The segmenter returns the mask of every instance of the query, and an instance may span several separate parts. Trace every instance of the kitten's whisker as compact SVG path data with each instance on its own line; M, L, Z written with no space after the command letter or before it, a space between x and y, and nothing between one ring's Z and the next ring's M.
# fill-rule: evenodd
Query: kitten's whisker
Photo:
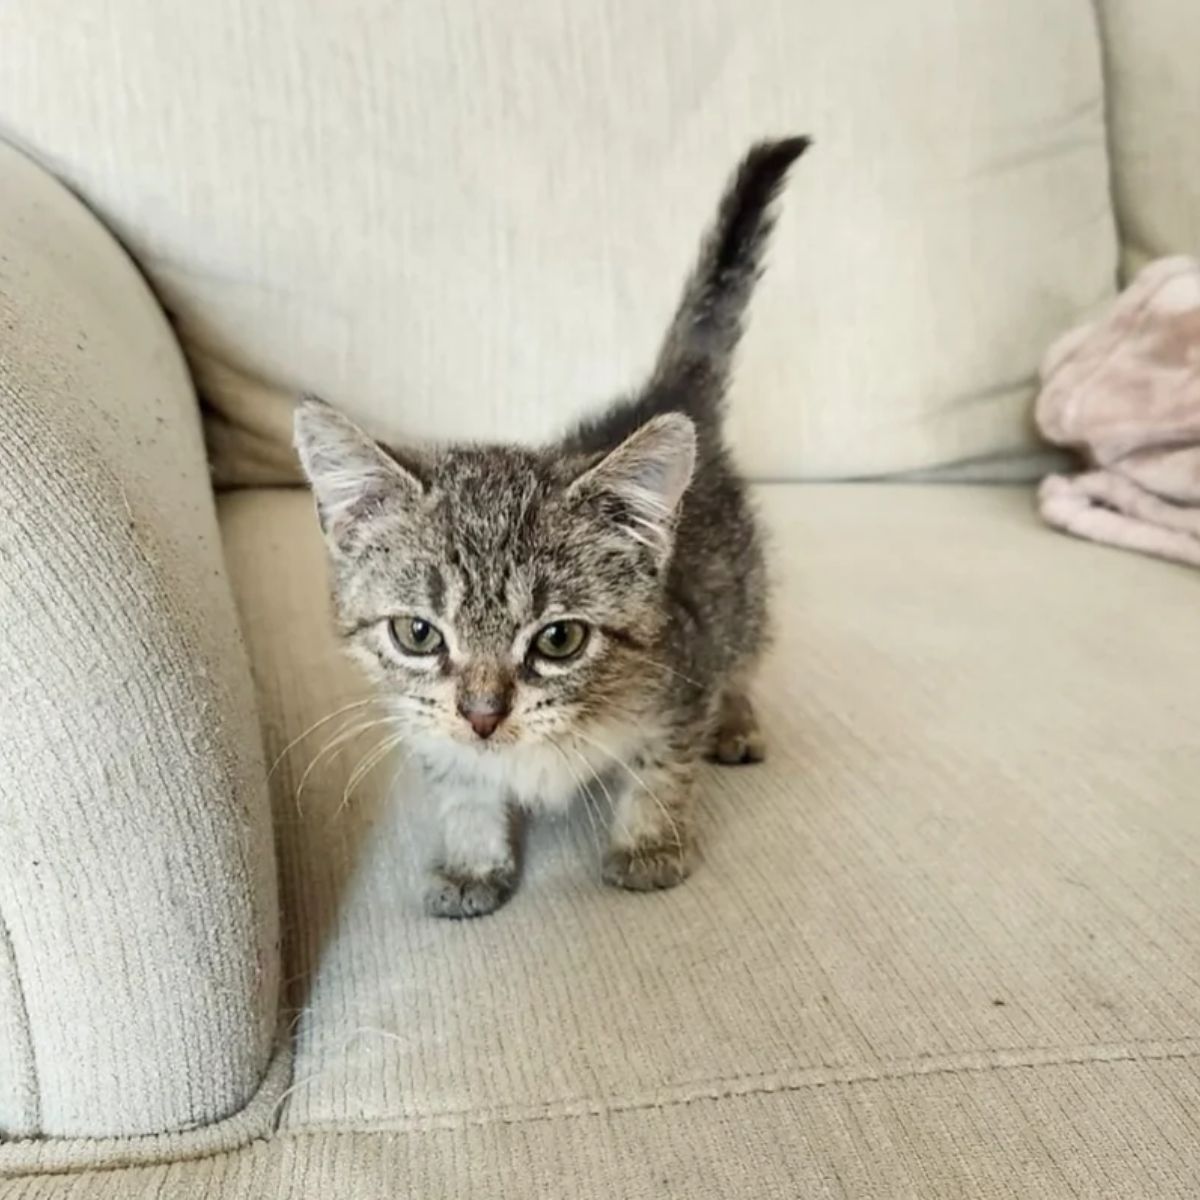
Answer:
M371 697L393 709L388 715L358 722L340 730L327 742L308 764L301 777L296 790L297 811L300 811L300 801L309 776L326 757L335 752L347 742L380 726L394 725L399 711L422 711L421 706L402 696Z
M367 753L352 772L343 791L342 801L333 814L336 818L348 804L351 796L357 786L381 763L396 749L406 736L402 732L385 737L372 750Z
M651 664L702 690L707 686L699 681L672 667L652 655L647 654L644 659Z
M325 759L336 753L343 744L373 727L373 723L360 723L340 730L323 745L306 765L294 789L294 797L298 815L302 815L302 802L303 793L309 777L321 764Z
M406 731L398 730L392 735L384 737L371 757L369 762L365 759L360 765L357 779L353 775L347 782L347 787L351 795L362 782L366 775L374 771L398 746L402 745L406 738Z
M642 533L629 524L623 524L619 527L629 538L651 550L655 554L661 553L663 546L663 538L660 530L657 537L652 537ZM647 524L647 528L652 528Z
M325 742L314 757L307 765L301 777L301 787L310 772L326 756L342 747L345 743L377 727L391 723L392 717L379 717L357 722L340 729Z
M630 765L601 743L576 730L574 735L598 749L627 771L634 780L649 795L671 827L673 838L678 849L682 854L683 846L682 836L677 823L667 807L645 781ZM628 829L625 834L628 838Z
M618 811L618 807L601 774L597 772L585 756L572 746L567 746L572 754L579 760L587 774L600 788L608 804L610 819L618 823L628 839L630 836L630 831ZM594 798L589 787L585 786L584 791L585 798Z
M593 803L598 806L598 802L592 794L589 788L585 788L582 799L583 808L593 834L593 839L596 847L598 858L603 859L604 853L601 836L595 813L593 809Z
M604 854L600 832L592 807L594 797L589 786L585 784L582 789L582 801L587 819L592 830L598 856L602 859ZM572 747L572 752L578 757L595 781L599 783L599 778L591 769L589 764ZM609 798L610 812L613 812L611 798Z
M345 705L311 723L305 730L290 741L280 752L274 760L268 772L268 780L272 777L284 758L302 741L318 729L329 722L346 713L372 703L380 701L380 697L373 695Z
M645 723L652 718L653 714L649 709L635 709L606 699L600 711L607 712L614 711L635 720L639 729L644 727Z
M387 717L358 723L338 732L321 748L307 766L301 776L297 786L295 795L298 811L303 791L308 779L320 762L346 743L379 726L392 724L394 719Z
M632 836L627 824L619 813L618 807L601 774L595 770L585 757L572 747L572 751L583 764L588 772L599 786L608 803L610 814L610 819L618 824L627 841L632 842Z
M587 786L572 766L563 749L552 739L547 739L548 744L552 746L559 755L567 769L574 779L577 785L591 829L596 850L598 855L602 856L603 851L600 843L599 831L590 807Z

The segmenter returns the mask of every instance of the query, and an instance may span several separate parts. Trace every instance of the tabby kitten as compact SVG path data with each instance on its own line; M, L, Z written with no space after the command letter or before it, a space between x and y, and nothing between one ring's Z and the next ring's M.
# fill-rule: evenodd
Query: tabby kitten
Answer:
M307 400L296 413L295 440L329 549L338 626L350 652L368 671L440 811L442 846L425 898L433 915L463 918L489 913L507 900L518 882L515 811L564 807L585 783L595 783L612 800L613 818L602 876L611 884L637 890L673 887L687 876L694 860L693 795L698 763L708 752L724 764L758 761L765 749L745 687L764 638L766 592L761 544L744 486L722 442L721 415L734 352L773 220L771 205L807 138L756 144L732 178L649 380L641 390L544 450L489 445L424 449L384 447L319 400Z

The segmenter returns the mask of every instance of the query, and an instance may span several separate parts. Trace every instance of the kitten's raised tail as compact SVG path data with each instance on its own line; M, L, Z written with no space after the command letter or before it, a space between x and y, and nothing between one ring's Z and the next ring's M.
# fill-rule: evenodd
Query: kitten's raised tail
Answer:
M763 253L774 223L772 205L784 184L790 166L812 143L806 136L756 143L741 162L721 199L715 223L702 242L700 253L662 347L651 382L652 390L676 395L679 406L702 427L717 420L748 302L762 269Z

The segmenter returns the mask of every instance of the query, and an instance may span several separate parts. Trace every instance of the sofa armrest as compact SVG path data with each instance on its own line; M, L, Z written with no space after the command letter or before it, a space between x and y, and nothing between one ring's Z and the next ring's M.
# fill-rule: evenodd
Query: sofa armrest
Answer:
M13 149L0 144L0 1140L163 1133L212 1122L244 1106L265 1072L274 1033L279 973L276 877L265 773L250 675L223 566L196 402L178 347L149 290L115 241L67 190Z

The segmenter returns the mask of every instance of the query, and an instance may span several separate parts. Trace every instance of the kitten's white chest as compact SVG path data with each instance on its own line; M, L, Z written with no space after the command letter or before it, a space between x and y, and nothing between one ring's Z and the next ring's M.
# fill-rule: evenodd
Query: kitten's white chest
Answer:
M419 759L436 775L454 780L462 786L503 794L530 811L563 811L579 791L594 785L604 792L629 781L629 761L645 738L627 727L615 727L587 734L587 742L571 737L555 744L539 742L502 749L468 746L445 740L425 742L414 748Z

